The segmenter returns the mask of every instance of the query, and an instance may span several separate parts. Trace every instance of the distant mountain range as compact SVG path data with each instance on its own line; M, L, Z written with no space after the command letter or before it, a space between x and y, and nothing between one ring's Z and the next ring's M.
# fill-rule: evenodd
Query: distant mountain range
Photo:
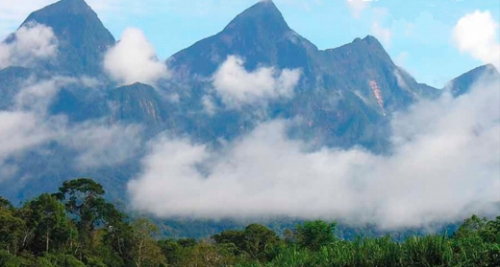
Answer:
M63 86L48 108L50 115L66 115L70 124L102 119L108 124L142 124L144 140L148 140L163 131L189 136L194 140L218 146L221 140L232 140L251 130L260 121L277 118L298 119L290 131L291 136L307 140L319 146L334 146L346 148L359 145L378 153L387 150L388 122L393 113L404 109L419 100L436 98L445 91L418 82L408 73L394 63L379 41L374 36L366 36L338 48L321 50L289 27L281 13L272 1L261 1L237 16L221 32L200 41L174 55L165 62L172 76L154 85L137 83L120 86L105 75L102 62L106 51L115 45L116 41L91 8L82 0L63 0L30 14L20 27L41 24L52 28L58 43L58 52L55 58L27 66L11 66L0 70L0 110L9 110L22 83L31 77L47 78L64 76L93 78L96 82L91 91L77 83ZM19 165L19 172L0 186L0 194L15 200L22 200L41 192L55 190L62 180L82 176L91 176L104 183L112 197L124 197L126 182L138 172L141 153L117 166L80 169L71 167L72 151L55 142L44 147L48 154L30 153L15 158ZM277 97L269 100L263 105L243 105L233 109L212 88L212 77L231 55L240 59L246 71L252 72L264 67L301 71L292 97ZM451 81L448 89L456 97L466 92L484 74L500 77L494 66L482 66ZM207 112L207 98L217 111L213 113ZM3 42L8 44L16 41L12 34Z

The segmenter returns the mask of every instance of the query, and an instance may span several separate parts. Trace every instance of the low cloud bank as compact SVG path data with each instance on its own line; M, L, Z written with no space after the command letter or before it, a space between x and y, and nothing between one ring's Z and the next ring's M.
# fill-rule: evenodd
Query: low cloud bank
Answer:
M305 142L288 139L286 131L290 121L275 120L262 124L249 134L216 151L187 139L164 136L151 142L149 155L144 159L142 173L128 184L128 189L134 208L163 217L186 216L196 218L240 218L278 216L289 216L308 219L320 218L329 219L339 219L353 223L376 223L383 228L415 227L453 221L468 216L475 211L490 212L493 204L500 202L500 87L498 81L494 83L480 83L475 85L471 92L458 98L453 98L447 94L437 100L420 102L405 113L396 114L392 121L392 152L388 155L377 155L359 148L341 150L327 147L311 152Z

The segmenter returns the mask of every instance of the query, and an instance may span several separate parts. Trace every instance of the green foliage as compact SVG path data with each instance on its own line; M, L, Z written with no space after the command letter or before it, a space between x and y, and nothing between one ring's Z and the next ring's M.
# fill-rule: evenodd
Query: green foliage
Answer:
M26 204L23 208L26 212L23 214L30 214L25 219L28 230L33 233L33 236L30 249L33 253L49 252L52 244L52 248L59 248L64 246L66 242L70 237L71 227L67 218L65 208L54 196L47 194L42 194L42 195Z
M0 266L3 267L21 267L25 261L24 260L23 258L17 256L12 254L5 250L0 250Z
M168 239L166 240L162 240L158 242L158 246L159 246L165 258L168 265L173 265L175 266L179 264L181 259L181 254L183 247L176 241L172 239Z
M0 207L0 248L8 251L9 252L15 253L19 250L22 245L21 242L21 238L25 224L24 221L13 214L12 210L3 208Z
M12 205L10 201L1 196L0 197L0 209L3 208L7 209L11 209L12 207Z
M327 245L331 243L335 240L334 232L336 224L334 223L329 223L322 221L313 221L311 222L305 222L304 224L296 226L296 238L298 245L304 248L317 251L321 247Z
M275 250L282 240L270 229L260 224L251 224L242 231L233 230L225 231L219 234L214 235L212 238L218 245L226 245L226 248L229 248L228 245L232 245L233 249L231 250L234 255L246 254L249 258L262 261L268 260L275 252Z
M268 228L262 225L256 224L250 224L244 231L244 239L243 250L249 254L252 259L256 259L262 261L268 260L273 253L274 248L278 245L280 241L278 236L274 232Z
M81 261L76 258L72 255L64 254L50 254L52 255L47 255L46 257L50 263L51 263L55 266L74 267L86 267L86 265Z
M166 260L165 256L162 252L161 247L157 243L154 238L158 234L158 230L157 226L148 220L142 218L133 222L133 240L134 244L131 255L137 267L142 267L140 266L149 267L166 266Z
M269 228L259 224L252 224L241 230L223 231L212 236L211 240L179 239L158 240L158 227L148 219L138 218L132 221L112 204L105 201L103 187L89 179L77 179L63 184L58 193L52 195L43 194L18 208L12 206L7 200L0 197L0 267L160 267L165 266L184 267L195 266L214 267L227 266L250 267L370 267L374 266L395 267L428 267L432 266L469 267L483 267L500 266L500 216L493 220L473 216L465 220L453 235L410 236L402 241L394 241L394 236L379 238L358 238L351 241L335 237L336 224L322 221L305 222L292 229L284 231L282 238Z

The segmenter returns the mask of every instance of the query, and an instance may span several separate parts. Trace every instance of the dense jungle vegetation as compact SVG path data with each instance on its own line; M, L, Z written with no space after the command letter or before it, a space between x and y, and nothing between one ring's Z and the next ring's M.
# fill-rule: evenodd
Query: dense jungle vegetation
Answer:
M252 224L241 230L226 230L204 240L186 239L161 239L156 225L146 218L130 218L114 205L105 200L103 187L90 179L78 179L63 183L58 192L53 194L43 194L15 208L7 199L0 197L0 267L149 267L172 266L238 266L245 267L274 266L278 267L321 266L363 267L382 266L500 266L500 216L493 220L473 216L463 222L454 234L431 235L407 238L403 241L396 241L389 236L381 238L359 238L352 240L343 240L334 235L336 224L323 221L312 221L299 224L280 235L260 224Z

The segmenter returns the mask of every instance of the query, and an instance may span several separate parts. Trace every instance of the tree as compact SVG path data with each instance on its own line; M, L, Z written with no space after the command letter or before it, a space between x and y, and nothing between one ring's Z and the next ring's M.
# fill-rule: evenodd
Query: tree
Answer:
M319 220L317 221L306 222L296 227L296 239L297 243L300 247L309 249L315 251L319 250L320 247L327 245L331 243L335 240L334 232L336 225L335 223L329 223Z
M85 248L92 251L97 246L95 238L96 233L96 229L106 228L110 227L109 221L115 222L123 219L122 214L114 208L114 206L106 202L104 198L105 191L100 184L90 179L84 178L74 180L65 181L59 189L59 192L55 195L59 200L63 202L70 217L74 222L78 230L80 242L80 248ZM78 248L75 250L78 252Z
M12 205L10 201L5 198L1 196L0 197L0 208L12 209L13 206Z
M251 258L256 259L262 261L268 260L271 253L274 248L279 244L280 240L276 233L268 228L262 225L258 224L251 224L245 228L244 235L244 250L249 254Z
M169 265L178 265L181 259L182 246L172 239L168 239L164 240L160 240L157 245L161 248L162 252L165 257L168 264Z
M233 244L237 249L232 252L238 254L243 252L247 253L250 258L260 260L265 260L269 258L273 249L280 243L280 239L271 229L259 224L252 224L247 226L244 231L236 230L228 230L212 236L212 239L219 245Z
M20 241L25 223L22 219L15 216L11 210L4 208L0 207L0 249L4 249L11 253L15 253L19 250L22 245Z
M106 193L101 185L90 179L84 178L73 180L65 181L59 191L56 195L58 199L64 203L67 210L73 217L75 220L79 220L81 226L88 228L88 230L92 230L102 214L100 214L105 203L103 196Z
M213 236L212 237L213 240L219 245L228 244L232 244L236 246L240 252L244 250L245 248L245 235L244 231L238 230L227 230Z
M488 222L486 218L481 218L475 215L474 215L470 218L466 219L456 232L454 236L457 238L464 238L473 235L479 234L485 227L487 223Z
M34 233L35 247L41 243L43 243L44 251L48 254L51 242L58 246L63 245L65 241L69 239L70 235L69 234L70 230L64 206L53 196L48 194L42 194L42 195L26 204L30 211L30 215L27 219L27 226L32 229ZM36 252L42 252L35 248L31 249Z
M483 234L483 239L488 242L500 244L500 216L499 216L494 220L492 220L488 222L485 228L486 228L486 233Z
M25 261L24 260L23 258L19 257L16 256L9 252L4 250L0 250L0 266L4 267L19 267L24 266Z
M163 254L161 249L153 238L158 234L158 229L155 224L146 219L139 219L133 222L133 237L134 245L132 251L132 256L137 267L151 267L166 266L166 260Z
M216 246L206 241L202 241L191 247L185 248L181 253L181 258L177 266L194 267L202 266L205 267L226 267L235 265L236 259L232 253L226 250L225 246Z

